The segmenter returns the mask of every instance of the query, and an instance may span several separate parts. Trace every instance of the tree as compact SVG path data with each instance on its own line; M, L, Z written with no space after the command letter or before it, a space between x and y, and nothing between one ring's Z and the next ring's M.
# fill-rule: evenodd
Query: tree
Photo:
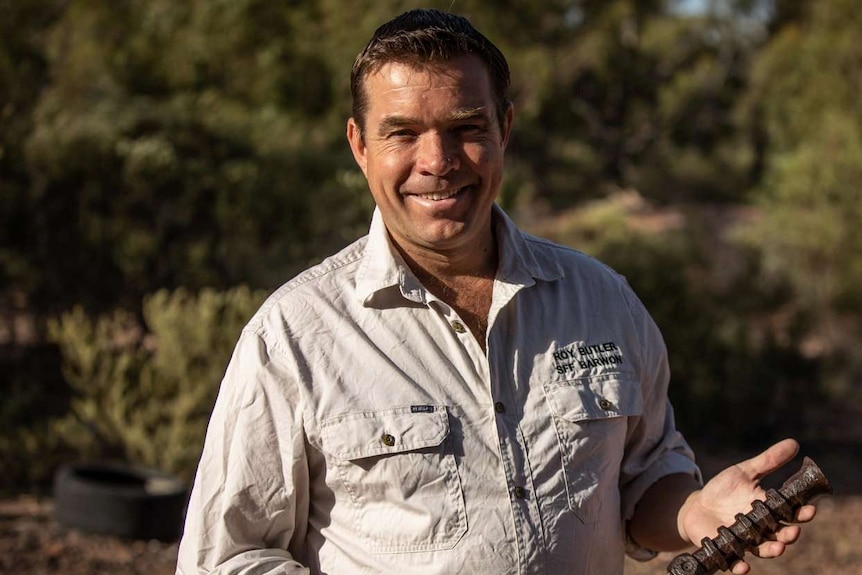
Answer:
M49 67L44 54L44 34L61 12L60 2L56 0L39 0L32 2L17 2L13 0L0 0L0 64L0 287L0 318L9 308L21 305L11 300L19 299L36 283L39 272L38 265L30 259L28 251L32 236L28 218L24 216L30 209L27 193L29 180L26 168L24 144L33 127L33 108L49 75Z
M635 189L648 198L662 202L739 200L749 183L751 153L734 115L735 98L744 90L747 65L755 40L730 17L710 14L681 16L672 11L673 2L640 2L617 0L610 2L571 2L556 20L557 30L542 34L543 41L533 47L539 52L524 61L515 55L515 100L521 124L516 125L511 156L527 191L525 201L543 201L557 209L606 195L618 189Z
M765 140L763 180L755 196L763 217L747 231L747 240L761 248L767 277L774 282L787 281L794 289L799 313L809 317L811 325L804 343L808 355L832 359L834 391L850 394L850 381L862 374L862 258L862 146L862 108L858 96L862 87L862 50L856 37L862 22L862 9L854 0L831 0L807 3L807 19L789 23L775 35L755 63L749 111L758 118Z
M75 301L99 308L119 301L132 302L161 287L225 287L244 282L270 288L313 259L356 237L371 210L358 181L350 176L353 161L342 141L343 124L330 69L315 38L323 24L315 2L278 3L251 0L227 3L193 2L73 0L51 32L49 61L55 77L35 109L36 127L27 143L33 222L34 255L44 273L39 288L40 299L63 309Z

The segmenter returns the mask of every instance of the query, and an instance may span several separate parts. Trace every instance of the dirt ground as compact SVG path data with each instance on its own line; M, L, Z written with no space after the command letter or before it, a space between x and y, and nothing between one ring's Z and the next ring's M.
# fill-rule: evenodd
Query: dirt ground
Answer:
M27 495L13 499L0 501L0 575L46 575L50 574L79 575L173 575L176 562L178 545L153 541L129 541L107 536L82 533L59 525L54 518L51 500L39 500Z
M83 533L58 525L54 519L52 501L24 496L0 501L0 573L14 575L172 575L176 566L177 543L162 543L154 541L126 541L113 537ZM771 561L754 559L752 575L860 575L862 566L862 496L834 496L821 499L817 518L805 531L801 540L782 557ZM627 560L625 575L665 575L667 564L675 555L663 554L653 561L642 564Z

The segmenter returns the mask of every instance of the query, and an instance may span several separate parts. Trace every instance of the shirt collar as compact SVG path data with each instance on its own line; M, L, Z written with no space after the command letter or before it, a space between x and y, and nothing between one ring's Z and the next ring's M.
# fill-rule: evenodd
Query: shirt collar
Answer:
M374 209L363 259L357 274L357 296L367 305L385 305L393 297L422 305L428 302L428 293L407 265L392 243L378 207ZM536 280L551 281L561 278L564 274L559 262L549 256L547 250L539 251L534 249L533 242L540 240L522 232L502 209L495 204L493 216L499 254L497 281L519 287L527 287L535 284Z
M546 281L551 281L564 277L564 271L558 260L552 256L549 250L540 250L535 248L540 244L548 244L547 240L537 238L520 230L507 214L495 203L493 214L499 257L497 280L522 287L527 287L535 284L537 280Z

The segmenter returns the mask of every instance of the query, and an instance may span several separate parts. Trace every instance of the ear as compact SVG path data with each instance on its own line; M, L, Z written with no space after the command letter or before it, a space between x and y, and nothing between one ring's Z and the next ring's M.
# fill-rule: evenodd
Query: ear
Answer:
M355 160L362 171L367 177L367 150L361 130L353 117L348 119L346 133L349 144Z
M509 102L503 118L502 126L501 141L503 149L507 147L514 118L514 106L512 102Z

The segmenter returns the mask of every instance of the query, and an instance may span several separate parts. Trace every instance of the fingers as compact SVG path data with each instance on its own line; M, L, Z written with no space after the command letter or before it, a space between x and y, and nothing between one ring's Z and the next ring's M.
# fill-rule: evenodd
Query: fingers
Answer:
M752 550L751 553L756 556L762 558L774 558L783 554L786 548L785 544L778 541L767 541ZM742 559L733 564L730 571L735 575L744 575L748 573L751 568L749 564Z
M797 541L801 533L801 527L794 525L789 525L781 528L775 533L775 541L786 545L791 544Z
M757 557L764 558L774 558L783 554L786 548L786 544L776 541L767 541L758 546L753 552Z
M797 512L795 519L796 522L804 523L810 521L815 517L816 513L816 506L808 504L801 507Z
M795 524L785 524L772 534L768 535L768 540L764 541L759 545L749 550L752 555L762 558L775 558L784 554L788 545L795 544L801 535L802 528ZM811 505L801 507L795 520L802 522L812 520L817 509ZM735 575L747 575L752 568L745 560L741 560L732 565L731 572Z
M738 464L738 467L749 477L754 481L758 481L770 473L778 469L793 459L797 454L799 450L799 445L797 441L793 439L785 439L771 446L761 453L753 457Z
M751 550L752 555L762 558L773 558L781 556L786 550L787 546L796 542L799 538L801 534L801 527L794 525L786 525L781 528L773 535L771 540L762 543ZM744 575L750 571L750 565L744 561L739 561L732 566L731 572L736 575Z

